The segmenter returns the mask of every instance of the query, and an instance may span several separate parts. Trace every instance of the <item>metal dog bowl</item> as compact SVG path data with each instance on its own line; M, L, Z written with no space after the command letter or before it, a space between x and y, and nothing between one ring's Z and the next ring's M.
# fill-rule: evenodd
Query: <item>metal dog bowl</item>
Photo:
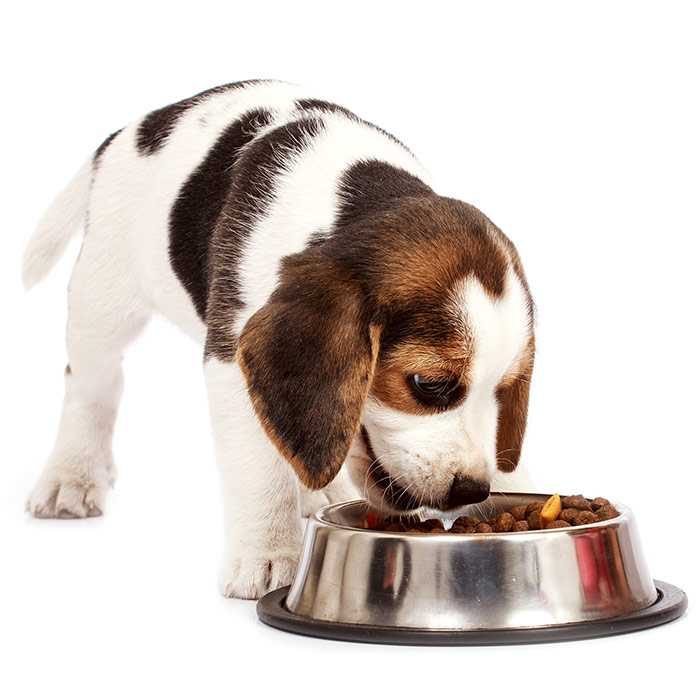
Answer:
M325 507L309 519L297 575L293 585L268 594L258 602L258 615L264 623L292 632L340 640L412 644L499 644L556 641L605 636L659 625L681 616L688 604L684 592L672 586L652 579L646 567L632 512L622 504L614 503L621 516L602 523L542 531L476 534L429 534L384 532L367 530L368 505L361 500ZM540 494L508 494L492 496L487 502L472 506L463 513L487 517L547 496Z

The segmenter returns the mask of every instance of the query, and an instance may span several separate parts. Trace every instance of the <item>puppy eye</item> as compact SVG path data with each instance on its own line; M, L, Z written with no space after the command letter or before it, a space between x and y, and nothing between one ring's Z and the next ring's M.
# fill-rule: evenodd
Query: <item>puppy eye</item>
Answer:
M457 398L456 393L456 389L460 386L459 381L454 379L446 381L429 379L417 374L412 374L408 379L409 385L414 395L420 402L433 407L445 408Z

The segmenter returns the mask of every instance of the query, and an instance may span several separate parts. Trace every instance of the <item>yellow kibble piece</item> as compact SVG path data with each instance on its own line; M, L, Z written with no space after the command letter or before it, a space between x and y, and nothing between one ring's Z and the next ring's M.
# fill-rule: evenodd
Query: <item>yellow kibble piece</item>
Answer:
M548 523L555 521L561 512L561 500L559 494L556 493L547 500L540 513L539 518L540 527L544 529Z

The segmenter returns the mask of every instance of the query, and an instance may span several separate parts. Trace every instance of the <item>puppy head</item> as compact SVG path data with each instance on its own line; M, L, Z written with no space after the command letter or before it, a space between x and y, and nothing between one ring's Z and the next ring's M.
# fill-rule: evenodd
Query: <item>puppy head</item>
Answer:
M373 505L392 513L426 506L450 508L485 499L495 470L512 471L517 465L524 433L533 356L532 303L518 255L511 243L481 212L463 203L433 196L410 198L386 210L347 224L328 241L284 260L280 284L266 305L249 320L239 338L238 359L246 376L253 403L267 433L307 486L320 489L329 483L346 460L353 478Z

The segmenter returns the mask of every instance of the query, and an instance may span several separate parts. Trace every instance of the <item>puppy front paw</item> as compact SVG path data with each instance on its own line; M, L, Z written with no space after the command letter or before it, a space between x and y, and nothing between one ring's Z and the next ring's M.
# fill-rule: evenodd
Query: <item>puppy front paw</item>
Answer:
M286 552L266 553L258 551L254 552L240 552L225 557L219 572L219 585L222 595L228 598L259 599L268 592L291 584L296 574L299 552Z
M41 518L82 518L103 515L106 495L110 485L106 479L88 478L77 479L72 475L65 477L53 473L49 473L42 476L27 500L26 510L36 517Z

